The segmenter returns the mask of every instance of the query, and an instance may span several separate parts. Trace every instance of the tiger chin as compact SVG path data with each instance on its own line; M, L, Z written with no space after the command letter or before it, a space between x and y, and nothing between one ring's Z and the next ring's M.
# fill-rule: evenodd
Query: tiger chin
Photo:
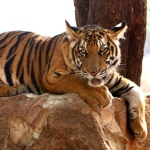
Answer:
M128 103L128 109L130 121L130 127L135 138L139 141L143 141L147 135L147 127L145 119L145 96L139 87L131 81L123 77L116 71L121 61L121 52L119 46L119 40L124 38L124 33L126 32L127 28L126 22L124 21L108 30L97 25L89 25L82 27L72 27L66 20L66 32L62 33L51 38L42 36L31 32L21 31L14 31L2 33L0 37L0 96L11 96L27 92L31 92L35 94L50 93L57 94L72 93L72 92L76 93L90 106L95 109L102 108L110 105L112 100L112 95L126 99Z

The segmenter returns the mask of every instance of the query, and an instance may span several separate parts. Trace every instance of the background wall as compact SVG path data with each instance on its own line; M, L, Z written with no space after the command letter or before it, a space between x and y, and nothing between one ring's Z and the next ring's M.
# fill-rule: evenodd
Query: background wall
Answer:
M35 32L44 35L49 36L53 36L60 33L65 31L65 20L66 20L71 24L75 26L76 25L75 20L73 0L45 0L1 0L0 5L0 12L1 16L0 27L0 33L5 31L14 30L26 30Z

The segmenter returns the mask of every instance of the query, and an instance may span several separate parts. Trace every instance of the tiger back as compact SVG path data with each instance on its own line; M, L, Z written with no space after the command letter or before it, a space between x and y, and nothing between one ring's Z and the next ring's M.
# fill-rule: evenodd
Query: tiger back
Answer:
M52 55L50 51L49 52L49 47L54 45L50 43L51 38L49 37L44 37L40 35L31 32L19 31L14 31L10 32L7 32L0 35L0 50L1 48L0 55L0 83L12 86L16 86L22 84L24 84L28 90L28 91L36 94L40 94L43 93L42 84L42 77L46 68L46 67L48 60L49 55Z

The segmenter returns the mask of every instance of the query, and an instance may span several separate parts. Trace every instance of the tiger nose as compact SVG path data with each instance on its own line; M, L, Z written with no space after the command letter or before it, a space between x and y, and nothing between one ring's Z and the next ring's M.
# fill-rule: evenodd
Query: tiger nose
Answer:
M97 71L88 71L90 75L95 76L98 74L99 70L95 70Z

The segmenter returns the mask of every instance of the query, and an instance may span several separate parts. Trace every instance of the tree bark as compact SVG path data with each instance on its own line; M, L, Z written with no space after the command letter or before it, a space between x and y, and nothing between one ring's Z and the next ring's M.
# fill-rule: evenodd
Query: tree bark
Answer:
M76 19L77 25L79 26L83 26L89 24L97 24L103 27L104 28L111 28L126 19L128 27L128 31L125 36L126 40L125 41L121 41L122 61L121 65L119 69L121 74L127 78L131 79L133 81L139 85L140 85L140 80L142 69L142 63L144 47L146 36L146 0L115 0L86 0L85 6L84 4L85 0L74 0Z
M78 27L81 26L85 26L87 23L88 14L89 10L89 0L74 0L75 10L75 14L76 22Z

